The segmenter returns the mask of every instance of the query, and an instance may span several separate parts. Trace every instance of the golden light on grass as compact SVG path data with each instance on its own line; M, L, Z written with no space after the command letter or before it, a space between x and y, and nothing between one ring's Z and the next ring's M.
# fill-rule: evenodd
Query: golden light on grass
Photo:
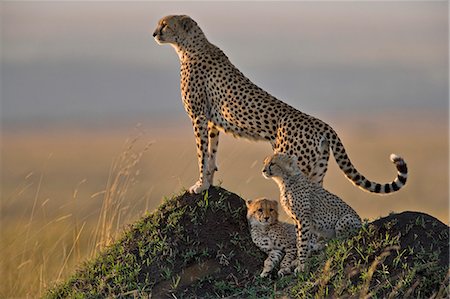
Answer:
M29 134L3 134L1 221L2 231L0 246L2 279L0 283L0 297L36 297L57 280L66 278L81 262L111 243L124 226L157 207L165 196L169 196L194 183L198 175L194 138L188 123L172 129L149 129L148 133L137 132L124 143L128 132L72 132ZM363 218L373 219L393 211L413 210L428 213L448 224L448 130L446 121L433 121L402 122L397 119L389 121L378 119L354 126L354 120L341 120L332 124L341 137L352 161L366 177L382 182L391 180L396 172L389 160L389 153L396 152L407 160L410 173L406 187L399 192L388 196L380 196L362 192L348 182L331 157L324 187L346 200ZM279 195L277 186L261 176L262 159L272 152L268 143L255 143L222 135L218 156L219 171L215 182L247 199L265 196L276 199ZM154 140L150 146L147 140Z
M127 210L127 206L123 204L127 203L128 190L136 183L136 178L139 174L139 170L137 167L144 154L147 152L151 144L149 143L139 152L135 152L134 148L140 136L136 136L126 141L124 150L114 161L111 166L106 189L99 193L103 194L102 205L96 229L94 235L92 256L98 251L111 244L114 239L115 235L119 230L122 224L121 218Z
M45 184L47 175L51 172L48 167L51 155L46 159L38 178L34 177L32 172L28 173L22 181L18 178L18 187L14 190L7 188L7 192L13 194L7 200L3 192L2 199L2 208L11 208L17 215L8 214L8 219L2 219L2 226L10 228L1 236L1 266L3 277L0 290L0 297L33 297L41 295L49 285L66 277L78 263L95 254L111 243L124 224L130 222L130 217L136 217L135 210L129 209L132 203L126 199L128 195L133 196L131 191L137 184L139 162L150 147L150 143L140 149L141 133L126 141L117 158L113 159L104 190L96 192L90 196L86 196L83 186L89 183L87 179L80 180L72 191L66 190L58 190L58 187ZM80 216L80 208L86 204L86 199L101 201L101 208L86 216ZM68 193L68 201L58 198L44 197L41 192L52 187L57 191L57 197ZM84 164L77 170L77 161L70 165L68 171L79 171L88 164ZM31 194L32 187L36 188L35 193ZM25 213L28 205L32 209ZM30 214L24 223L26 213ZM73 213L63 213L71 210Z

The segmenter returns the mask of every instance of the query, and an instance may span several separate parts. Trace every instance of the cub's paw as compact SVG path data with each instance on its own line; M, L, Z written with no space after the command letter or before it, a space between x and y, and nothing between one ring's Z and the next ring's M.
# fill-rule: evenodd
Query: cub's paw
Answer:
M260 275L261 278L264 278L269 276L270 272L265 270L263 270Z
M318 252L322 250L326 247L326 243L321 242L317 242L317 243L310 244L310 246L309 246L311 251L314 252Z
M294 274L298 274L301 273L305 271L305 265L303 263L299 263L301 264L298 264L294 271L296 273Z
M194 185L189 188L189 192L192 194L199 194L204 191L208 189L210 187L210 183L199 180Z
M278 273L278 277L283 277L290 274L291 273L291 269L289 268L282 268L278 271L277 275Z

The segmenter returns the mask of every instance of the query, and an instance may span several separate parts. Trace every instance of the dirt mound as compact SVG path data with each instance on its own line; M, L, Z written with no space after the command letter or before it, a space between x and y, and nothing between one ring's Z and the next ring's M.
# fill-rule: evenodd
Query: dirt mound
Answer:
M365 225L355 237L345 240L331 240L324 251L311 258L309 262L310 272L301 274L289 286L291 296L300 298L447 298L449 294L448 280L449 262L449 227L438 220L426 214L415 212L405 212L398 214L393 214Z
M449 227L437 219L427 214L416 212L407 211L397 214L392 214L386 217L377 220L371 223L378 228L378 233L382 235L391 234L398 234L401 248L410 250L412 252L432 252L438 257L436 259L440 266L449 266Z
M242 198L221 188L213 187L203 194L194 196L186 192L167 200L153 213L141 219L125 231L121 239L93 260L86 263L67 281L48 291L46 297L53 298L95 297L100 298L110 297L193 298L270 298L283 296L306 297L316 296L359 297L372 294L379 297L413 295L448 294L448 290L440 290L448 265L449 239L447 226L429 215L413 212L389 215L366 226L357 237L343 242L335 241L321 254L311 259L311 272L297 276L291 275L282 279L262 279L258 277L265 257L252 242L246 218L246 206ZM379 265L372 266L380 256L384 256ZM366 279L371 270L374 278ZM395 282L402 279L401 284Z
M151 294L153 298L171 297L173 293L178 297L196 297L213 296L218 290L223 291L230 288L236 290L247 288L255 280L255 275L260 269L264 259L263 255L252 242L247 223L245 201L237 195L217 187L212 187L204 194L194 195L187 192L169 199L159 207L157 211L137 222L128 230L120 240L95 260L87 263L72 277L65 283L48 292L48 297L59 298L93 295L103 297L128 296L146 296Z
M162 281L154 285L153 294L156 298L167 296L173 298L170 293L176 293L180 295L201 296L214 293L215 282L220 281L227 284L227 287L244 288L254 280L254 274L259 271L263 262L263 256L252 242L247 223L245 201L235 194L220 188L210 188L207 194L201 195L193 195L186 192L177 199L178 205L189 211L179 221L179 225L183 227L184 237L175 231L167 233L166 237L171 240L171 246L181 252L192 252L193 248L198 254L180 262L183 267L175 266L173 270L180 278L178 285L171 289L171 281ZM164 218L172 216L170 209L166 215L163 211ZM190 236L190 241L186 243L185 236Z

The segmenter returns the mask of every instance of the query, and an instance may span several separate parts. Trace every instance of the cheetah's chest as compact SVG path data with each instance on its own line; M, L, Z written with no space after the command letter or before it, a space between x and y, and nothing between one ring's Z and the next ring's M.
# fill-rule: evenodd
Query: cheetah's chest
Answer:
M211 122L218 128L237 137L243 137L251 139L273 141L275 140L279 116L281 102L276 99L255 85L229 63L211 65L201 61L197 62L183 65L181 73L181 85L183 101L186 111L192 116L203 111Z
M281 192L280 201L281 204L285 210L291 217L295 218L295 216L300 210L304 210L308 205L309 207L308 197L306 193L307 186L300 183L294 179L289 178L286 185L282 188Z

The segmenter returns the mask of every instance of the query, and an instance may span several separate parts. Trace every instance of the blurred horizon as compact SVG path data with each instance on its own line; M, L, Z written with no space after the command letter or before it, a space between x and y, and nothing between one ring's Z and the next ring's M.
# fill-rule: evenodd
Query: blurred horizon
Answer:
M188 14L197 21L210 41L221 48L234 64L255 83L281 100L330 124L339 135L355 167L368 178L381 183L388 182L395 176L395 168L389 160L389 154L396 153L404 157L410 171L405 188L388 196L380 196L361 191L348 181L331 157L323 187L342 198L364 218L372 220L392 212L421 211L449 223L448 3L435 1L350 2L78 2L2 1L0 5L0 79L1 162L0 238L1 268L0 297L40 297L49 286L71 274L81 262L98 253L104 244L104 236L114 236L147 212L151 212L169 196L184 190L196 181L198 174L195 144L191 124L180 100L179 60L171 46L159 46L151 36L159 19L168 14ZM222 134L217 160L219 169L214 182L246 199L261 197L279 198L277 185L261 176L262 159L273 152L268 142L256 143ZM107 218L110 223L104 235L102 228ZM281 220L287 217L281 210Z
M1 7L2 21L1 111L2 130L32 130L63 126L97 128L132 126L137 123L162 124L187 119L180 100L178 58L171 46L158 46L151 35L159 18L167 14L182 13L191 15L199 24L211 42L222 48L232 62L254 82L278 98L309 114L345 116L382 113L401 110L403 114L418 113L424 110L448 115L448 3L442 2L343 2L337 3L331 2L233 3L211 2L192 3L174 2L95 3L83 2L2 2Z

